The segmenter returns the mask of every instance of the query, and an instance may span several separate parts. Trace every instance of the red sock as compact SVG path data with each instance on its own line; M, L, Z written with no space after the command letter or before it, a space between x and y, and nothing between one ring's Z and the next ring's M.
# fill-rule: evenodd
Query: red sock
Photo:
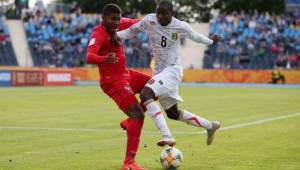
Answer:
M137 119L133 119L129 118L128 120L127 135L127 147L126 152L125 163L130 163L134 162L135 156L138 149L140 138L141 131L143 124L143 120Z

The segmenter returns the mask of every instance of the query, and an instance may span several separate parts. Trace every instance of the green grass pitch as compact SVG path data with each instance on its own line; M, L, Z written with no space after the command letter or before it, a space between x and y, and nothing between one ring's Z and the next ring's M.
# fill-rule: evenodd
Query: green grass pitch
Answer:
M0 170L119 170L124 156L126 134L119 127L119 121L126 117L116 106L114 102L103 94L99 87L91 86L87 87L44 87L0 88ZM210 146L205 146L206 134L196 134L204 130L176 121L166 120L177 141L177 147L183 152L184 160L180 169L185 170L300 170L300 115L287 118L241 127L220 131L216 135L216 141ZM223 127L257 121L300 112L300 89L259 88L181 87L180 92L185 101L178 106L211 120L220 120ZM162 149L154 145L160 136L151 119L146 115L139 151L137 155L137 162L151 170L161 170L159 155Z

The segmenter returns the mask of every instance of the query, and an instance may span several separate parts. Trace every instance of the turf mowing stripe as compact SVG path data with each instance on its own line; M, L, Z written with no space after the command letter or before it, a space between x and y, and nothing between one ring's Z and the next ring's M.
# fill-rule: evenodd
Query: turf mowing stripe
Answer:
M59 131L80 131L107 132L123 132L122 130L118 129L98 129L78 128L52 128L32 127L25 127L5 126L0 126L0 129L15 130L40 130ZM279 116L263 119L251 122L242 123L228 126L220 128L219 131L224 131L232 129L236 129L248 126L262 124L278 120L285 119L293 117L297 117L300 116L300 112L298 113L296 113ZM188 134L186 135L193 134L205 134L206 132L207 131L193 132L188 132L178 131L174 131L173 134ZM156 134L160 133L159 131L155 131L143 130L143 133L152 134Z
M182 82L181 84L180 82L180 86L187 87L241 87L260 88L300 88L300 85L298 84L275 84L257 83L204 83L206 82L200 83L195 83L191 82L191 83ZM75 86L99 86L99 81L78 81L74 83L77 85Z
M254 83L181 83L180 86L187 87L228 87L249 88L300 88L300 85L298 84L272 84Z

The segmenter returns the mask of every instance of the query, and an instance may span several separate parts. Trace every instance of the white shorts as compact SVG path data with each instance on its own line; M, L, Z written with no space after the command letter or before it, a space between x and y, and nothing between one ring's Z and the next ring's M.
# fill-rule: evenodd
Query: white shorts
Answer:
M183 101L179 94L178 90L178 86L181 82L183 75L183 70L182 66L174 65L175 66L170 66L165 68L163 71L158 74L154 75L148 82L146 86L152 89L155 94L156 97L158 97L160 103L164 109L165 110L169 109L171 107L179 102Z

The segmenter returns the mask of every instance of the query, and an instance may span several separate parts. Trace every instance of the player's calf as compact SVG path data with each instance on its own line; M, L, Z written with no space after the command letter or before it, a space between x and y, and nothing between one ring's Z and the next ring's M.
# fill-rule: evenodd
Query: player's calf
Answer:
M165 110L166 113L168 118L174 120L179 120L181 116L181 110L178 109L177 104L176 104L169 109Z

